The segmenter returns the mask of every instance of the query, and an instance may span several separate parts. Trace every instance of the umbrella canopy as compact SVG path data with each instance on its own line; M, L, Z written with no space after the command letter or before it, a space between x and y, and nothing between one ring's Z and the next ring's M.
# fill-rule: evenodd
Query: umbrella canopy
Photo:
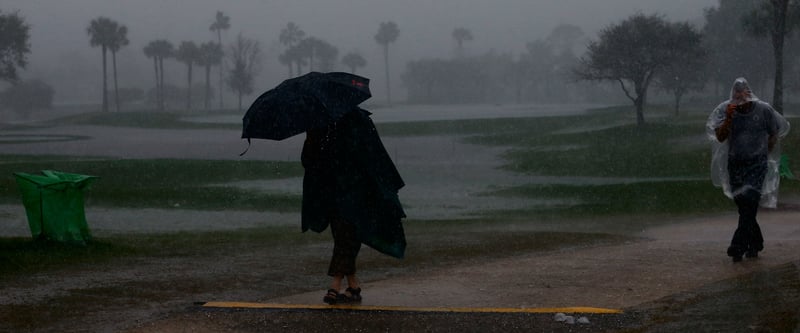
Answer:
M258 97L250 107L243 118L243 127L242 138L252 138L278 140L282 140L313 128L324 127L336 120L344 114L354 109L354 107L372 96L368 87L369 79L349 73L339 72L322 73L318 72L312 72L302 76L286 80L277 86Z

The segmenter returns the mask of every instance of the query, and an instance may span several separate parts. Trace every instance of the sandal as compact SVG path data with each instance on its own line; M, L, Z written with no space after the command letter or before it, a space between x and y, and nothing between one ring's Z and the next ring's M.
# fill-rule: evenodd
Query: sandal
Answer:
M343 303L354 303L361 302L362 298L363 297L359 294L361 293L361 288L349 288L348 286L345 293L341 294L339 294Z
M326 294L323 298L323 302L328 304L333 305L342 300L343 295L338 292L337 290L333 289L329 289Z

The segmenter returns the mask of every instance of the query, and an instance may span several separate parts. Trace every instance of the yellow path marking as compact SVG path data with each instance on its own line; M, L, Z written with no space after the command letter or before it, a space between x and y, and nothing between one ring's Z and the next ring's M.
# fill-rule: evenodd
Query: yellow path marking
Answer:
M445 312L468 313L583 313L606 314L621 314L623 310L591 307L565 307L543 308L506 308L484 307L421 307L387 306L349 305L315 305L293 304L263 303L237 302L206 302L202 306L208 308L236 308L259 309L341 309L367 311L387 311L410 312Z

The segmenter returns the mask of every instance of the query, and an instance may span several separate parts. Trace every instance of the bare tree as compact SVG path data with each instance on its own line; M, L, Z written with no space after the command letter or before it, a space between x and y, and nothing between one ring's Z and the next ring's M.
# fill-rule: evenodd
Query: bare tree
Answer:
M238 109L242 112L242 97L253 93L254 89L253 85L254 79L258 72L261 54L259 43L252 39L246 38L240 33L237 37L235 43L231 45L229 59L231 65L231 69L229 73L228 82L229 87L238 94Z

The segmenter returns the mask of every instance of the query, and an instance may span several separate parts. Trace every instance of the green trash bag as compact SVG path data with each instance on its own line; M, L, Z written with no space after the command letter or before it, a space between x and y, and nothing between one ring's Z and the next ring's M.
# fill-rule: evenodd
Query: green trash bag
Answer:
M789 159L787 155L786 154L782 154L780 159L779 170L779 175L783 178L794 180L796 179L795 175L792 172L790 167L789 166Z
M83 192L97 177L49 170L43 170L41 175L18 172L14 174L21 193L24 206L33 238L64 242L83 243L90 240L91 236L85 216Z

